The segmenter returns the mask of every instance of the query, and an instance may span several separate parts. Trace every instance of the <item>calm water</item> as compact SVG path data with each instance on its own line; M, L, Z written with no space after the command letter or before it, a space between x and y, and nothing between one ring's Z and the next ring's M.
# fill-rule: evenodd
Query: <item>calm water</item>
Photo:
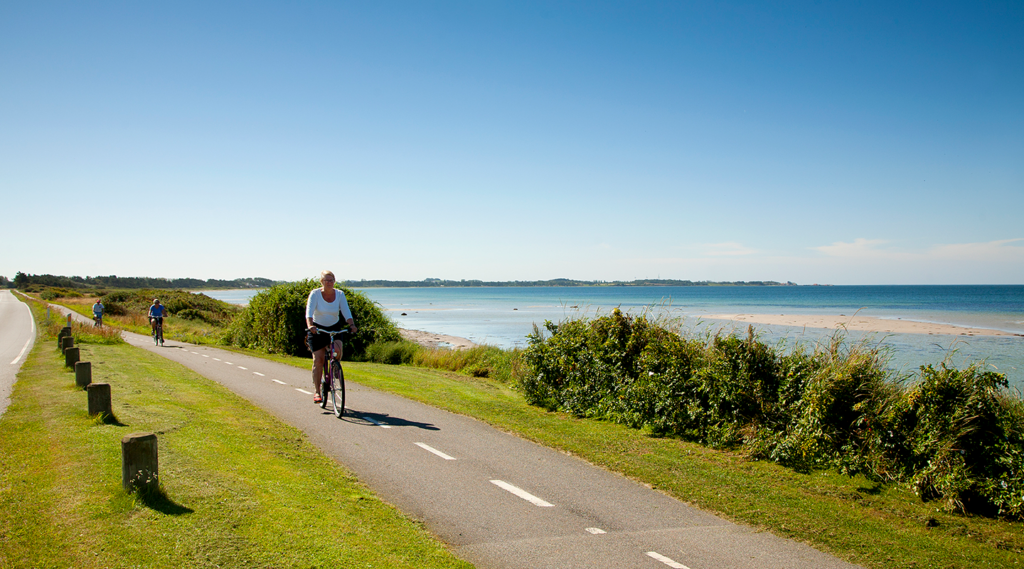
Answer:
M715 313L776 314L859 314L868 316L979 327L1024 334L1024 286L982 286L673 287L549 287L499 288L374 288L361 290L384 307L400 327L448 334L502 347L523 346L535 322L541 327L545 320L557 321L581 315L609 314L616 306L633 313L648 310L660 315L682 318L686 328L699 332L718 329L729 324L703 317ZM892 366L901 369L914 369L924 363L937 363L949 355L957 366L969 360L985 359L989 366L1007 374L1012 384L1024 390L1024 337L973 337L959 340L954 337L911 334L877 334L850 332L848 338L882 343L892 349ZM826 338L832 332L783 326L754 325L767 342L810 343ZM237 304L245 304L256 291L207 291L207 295Z

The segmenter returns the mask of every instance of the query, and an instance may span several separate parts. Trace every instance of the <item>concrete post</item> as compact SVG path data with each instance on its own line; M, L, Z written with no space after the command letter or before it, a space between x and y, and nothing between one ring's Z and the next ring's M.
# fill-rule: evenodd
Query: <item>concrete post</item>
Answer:
M91 362L84 362L80 361L75 364L76 386L82 388L86 388L91 382Z
M63 339L66 337L71 337L72 335L71 329L68 327L64 327L59 331L57 338L57 349L63 349Z
M76 347L69 347L64 351L65 359L65 366L70 368L74 368L76 363L80 361L80 348Z
M141 490L154 491L159 489L158 457L158 447L156 434L150 433L136 433L124 436L121 443L122 451L122 483L125 490L131 492Z
M62 340L61 348L63 353L68 349L74 346L74 337L70 336L65 336Z
M88 400L88 411L89 415L104 414L112 417L111 390L109 384L101 383L91 383L87 386Z

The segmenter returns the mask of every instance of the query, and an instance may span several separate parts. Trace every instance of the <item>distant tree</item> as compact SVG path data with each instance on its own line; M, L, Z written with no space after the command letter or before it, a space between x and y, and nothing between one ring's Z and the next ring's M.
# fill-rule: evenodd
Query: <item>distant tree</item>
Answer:
M13 286L11 282L4 276L0 276L0 288L10 288Z
M23 273L25 272L18 271L14 279L14 287L20 289L24 288L31 282L27 274Z

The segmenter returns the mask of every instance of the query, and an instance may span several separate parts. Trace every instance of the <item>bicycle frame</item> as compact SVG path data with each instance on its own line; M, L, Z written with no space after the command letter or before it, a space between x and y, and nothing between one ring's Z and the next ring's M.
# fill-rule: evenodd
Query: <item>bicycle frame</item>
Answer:
M343 373L335 346L335 337L349 334L349 330L330 331L316 326L316 331L329 335L329 342L325 352L325 360L323 364L321 380L321 399L320 404L321 408L326 408L327 402L327 395L330 394L335 415L340 418L344 414L345 398L345 390ZM337 377L339 385L335 385L335 373ZM337 393L340 389L340 405Z

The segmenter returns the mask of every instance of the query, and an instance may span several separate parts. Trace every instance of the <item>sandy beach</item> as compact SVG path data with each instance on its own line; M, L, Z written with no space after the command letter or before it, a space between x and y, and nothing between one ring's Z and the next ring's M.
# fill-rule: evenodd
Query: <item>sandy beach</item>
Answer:
M443 347L457 350L471 348L476 346L476 344L467 339L459 337L442 334L406 329L400 329L401 336L407 340L429 348L434 348Z
M836 329L844 327L849 331L888 333L966 336L1013 336L1024 337L1024 335L996 330L965 327L947 324L939 324L919 322L898 319L894 320L863 316L843 315L798 315L754 314L709 314L701 318L708 320L727 320L745 324L780 325L811 328Z

